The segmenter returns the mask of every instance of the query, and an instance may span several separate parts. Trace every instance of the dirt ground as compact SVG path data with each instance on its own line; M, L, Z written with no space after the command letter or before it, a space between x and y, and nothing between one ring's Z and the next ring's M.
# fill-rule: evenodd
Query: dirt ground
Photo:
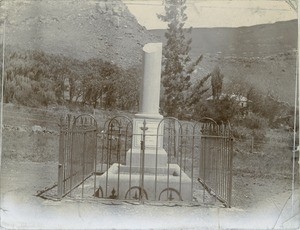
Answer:
M239 208L233 207L229 209L211 206L150 205L139 205L121 202L117 202L111 203L107 201L76 200L64 199L60 201L45 200L39 197L35 196L38 190L42 189L56 182L57 178L57 166L51 162L43 163L42 162L3 160L1 168L1 227L9 229L298 229L300 225L299 219L300 215L299 210L299 189L295 191L293 198L291 198L291 191L282 191L275 195L273 194L265 195L265 200L257 201L252 208Z
M108 206L105 202L98 205L106 210L104 214L107 221L101 228L107 227L120 228L121 225L110 225L112 216L122 216L129 211L130 215L143 215L140 213L147 213L147 217L152 224L150 217L157 218L157 225L148 225L154 227L162 228L164 221L159 219L158 213L168 214L166 220L173 217L180 222L178 228L193 228L197 229L202 222L198 219L198 215L205 216L212 222L209 226L205 220L205 226L213 229L222 227L257 229L260 224L249 220L250 216L261 214L260 218L265 215L266 226L280 228L286 226L300 226L295 219L299 217L299 202L297 201L299 193L299 174L295 174L293 185L292 180L292 164L289 145L290 134L283 130L269 130L267 141L251 153L246 143L236 142L234 147L235 155L234 159L232 205L231 209L207 207L175 207L170 213L170 207L161 207L139 206L124 204ZM72 225L44 225L41 221L50 216L57 218L58 214L64 215L65 206L71 205L69 212L70 218L78 215L77 211L72 214L70 211L79 206L88 212L100 212L95 204L84 205L82 201L65 201L59 202L47 201L35 196L38 191L57 183L58 136L59 138L58 127L55 122L60 114L56 111L29 111L25 108L17 108L11 105L5 107L3 137L3 145L1 171L1 226L24 228L38 227L40 223L43 227L63 228L67 226L71 228L76 227ZM28 209L36 207L38 211L44 211L48 214L43 216L35 211L29 215ZM19 214L24 217L24 213L28 214L30 219L36 214L40 219L31 220L27 223L28 218L20 218ZM42 131L33 131L34 124L42 127ZM131 222L125 220L124 228L129 228ZM147 225L135 225L135 228L147 228ZM284 214L287 207L293 214ZM250 226L242 224L248 221L252 222ZM298 172L298 164L295 164L295 172ZM166 228L173 228L170 223ZM236 214L239 218L233 221ZM106 211L112 209L112 214ZM227 217L220 218L221 214ZM192 217L197 219L189 221ZM12 219L16 218L16 224ZM176 218L178 214L180 219Z

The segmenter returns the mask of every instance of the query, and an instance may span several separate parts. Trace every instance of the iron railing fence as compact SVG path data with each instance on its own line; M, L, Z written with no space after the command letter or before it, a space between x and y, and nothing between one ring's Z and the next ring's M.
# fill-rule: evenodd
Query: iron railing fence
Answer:
M68 114L66 117L62 117L60 121L59 157L58 182L58 197L61 198L69 194L81 184L83 195L84 187L84 181L89 177L94 174L96 168L97 130L97 122L91 115L82 115L75 117Z
M157 132L145 132L151 126L145 119L140 132L134 134L132 120L123 116L114 117L98 127L96 121L90 116L83 115L76 118L69 116L61 120L58 192L58 197L61 198L67 195L74 198L102 198L128 200L137 200L143 203L145 200L164 201L181 201L210 203L219 200L226 206L231 206L232 175L232 139L229 125L218 125L208 118L199 123L181 122L173 118L165 118L157 125ZM140 141L139 149L132 149L134 139ZM162 166L158 163L163 157L164 152L166 156L166 164ZM148 148L150 142L157 144L154 148ZM162 148L158 147L159 139L163 140ZM162 126L164 131L159 131ZM148 166L152 160L153 164ZM139 162L136 162L137 156Z
M233 151L233 140L230 129L230 126L223 124L219 125L215 123L207 123L202 126L201 142L200 159L199 176L198 181L205 187L204 194L206 190L207 191L218 199L227 206L231 206L232 184Z

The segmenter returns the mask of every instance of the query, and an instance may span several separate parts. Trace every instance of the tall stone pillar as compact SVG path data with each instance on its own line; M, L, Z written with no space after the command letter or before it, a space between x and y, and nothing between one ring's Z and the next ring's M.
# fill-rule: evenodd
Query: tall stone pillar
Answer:
M139 112L133 120L133 140L132 149L128 151L126 159L126 165L130 165L134 167L140 167L141 145L141 138L142 130L145 120L147 129L145 132L146 136L145 143L145 167L151 168L160 167L166 167L167 163L167 154L163 148L163 121L162 123L163 116L159 114L160 87L161 77L162 44L163 43L148 43L143 48L143 74L142 85L140 93L140 99Z
M140 97L139 114L136 114L136 117L140 117L145 118L143 117L156 118L163 118L159 113L160 88L161 74L162 47L162 43L147 43L143 48L143 76L142 85L140 93Z

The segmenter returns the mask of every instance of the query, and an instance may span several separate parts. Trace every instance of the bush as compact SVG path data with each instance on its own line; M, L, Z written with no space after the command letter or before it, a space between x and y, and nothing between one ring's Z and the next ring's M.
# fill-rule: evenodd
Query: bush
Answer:
M52 86L50 81L49 85L45 84L43 86L43 82L38 82L30 79L21 75L17 75L13 78L8 78L5 83L5 102L7 103L11 102L16 103L27 106L36 107L40 105L47 106L47 105L56 103L56 97L54 91L50 89Z
M251 138L251 132L252 134L251 130L245 127L241 126L233 126L232 129L232 134L234 138L241 140L245 140Z
M268 122L267 119L260 116L254 113L249 112L244 118L237 120L234 121L233 124L239 124L233 128L233 136L238 139L243 140L254 138L254 141L258 141L260 142L265 140L266 136L266 130L268 126Z
M232 129L232 134L234 138L241 140L249 140L253 137L255 141L259 141L260 142L265 140L266 138L266 129L252 129L242 126L233 126Z
M268 126L268 124L267 119L264 118L254 113L248 113L244 118L237 120L234 121L233 124L238 124L237 126L233 127L233 136L238 139L243 140L254 138L255 141L264 141L266 137L266 130Z
M232 122L233 121L235 116L238 112L239 107L238 106L235 100L232 99L228 97L223 98L225 99L219 100L207 101L199 102L195 108L193 115L193 119L195 120L199 120L203 117L207 117L211 118L217 122L219 124L223 123Z
M92 106L95 108L98 106L108 109L117 108L130 110L137 107L139 95L139 78L141 70L136 68L126 70L110 62L104 61L100 59L91 59L86 61L82 61L59 55L51 55L40 51L12 52L8 48L7 56L4 91L4 101L7 103L11 102L16 104L34 107L43 106L47 106L51 104L65 104L65 102Z
M250 130L259 129L265 129L268 125L268 123L266 119L254 113L250 112L242 120L242 125L243 125L247 128L252 129Z
M252 135L254 139L254 141L261 142L262 142L266 140L266 129L255 129L257 130L253 130Z

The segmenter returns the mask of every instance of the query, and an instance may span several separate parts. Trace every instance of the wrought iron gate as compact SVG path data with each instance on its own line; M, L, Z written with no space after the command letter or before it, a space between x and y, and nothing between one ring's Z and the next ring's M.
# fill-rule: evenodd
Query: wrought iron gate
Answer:
M87 196L93 198L124 199L151 200L151 194L154 190L154 198L163 201L181 201L185 197L191 197L193 201L209 203L208 196L220 201L227 207L231 206L233 141L232 139L229 125L219 125L211 119L203 119L200 123L181 122L173 118L164 118L161 122L163 126L163 148L167 154L167 167L163 169L156 166L152 169L141 167L137 167L132 164L132 141L135 135L139 135L141 140L140 159L145 159L145 153L143 149L152 138L159 138L160 133L154 134L145 132L133 133L133 123L130 118L123 116L118 116L108 120L98 127L95 119L89 115L82 115L75 118L70 116L63 118L61 122L58 180L58 199L68 195L83 198ZM146 181L150 174L155 178L152 184ZM147 130L148 123L144 121L142 130ZM159 180L163 172L166 178ZM178 186L174 186L175 179ZM156 157L158 152L156 146Z

